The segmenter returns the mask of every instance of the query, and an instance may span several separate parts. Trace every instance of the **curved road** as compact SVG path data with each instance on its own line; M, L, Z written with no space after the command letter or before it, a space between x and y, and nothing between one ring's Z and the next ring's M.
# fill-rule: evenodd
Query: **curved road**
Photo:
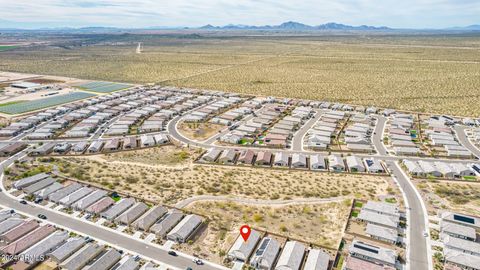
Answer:
M180 255L175 257L167 254L168 250L152 244L144 242L143 240L130 237L111 229L98 225L92 223L88 221L70 216L48 208L33 204L24 205L19 203L19 200L4 191L3 181L4 175L3 170L12 164L16 160L28 152L25 150L0 163L0 167L2 171L0 175L0 185L2 188L2 192L0 192L0 205L4 207L14 209L21 213L35 218L38 214L42 214L48 217L47 222L57 225L62 228L76 232L113 245L127 251L167 265L176 269L185 269L190 266L192 269L207 270L225 270L229 268L206 261L204 265L197 265L191 261L194 257L176 252Z
M468 127L456 125L455 124L454 129L458 139L461 144L462 145L469 150L472 154L478 158L480 158L480 149L477 148L469 139L465 131Z

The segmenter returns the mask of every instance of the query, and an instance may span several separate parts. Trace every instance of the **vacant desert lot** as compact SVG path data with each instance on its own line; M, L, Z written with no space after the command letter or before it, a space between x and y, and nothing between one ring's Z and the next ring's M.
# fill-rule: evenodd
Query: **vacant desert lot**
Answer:
M198 202L188 207L189 210L206 215L211 219L207 230L191 245L184 245L180 248L218 262L222 262L222 254L228 251L238 235L239 226L247 224L255 228L284 236L295 239L300 239L307 242L336 249L340 242L350 209L351 200L346 200L342 202L299 205L277 206L273 207L244 205L230 202Z
M426 198L430 207L438 209L450 209L453 211L457 211L474 215L478 215L478 210L480 207L480 184L478 183L459 182L451 181L423 181L421 182L417 182L417 186L421 191L424 198Z
M389 178L385 177L300 171L278 170L259 168L233 167L202 165L195 165L189 161L192 157L184 157L189 150L172 148L155 148L159 150L141 150L122 153L84 157L72 157L56 158L54 162L64 174L82 180L97 183L116 190L122 190L149 199L168 204L173 204L190 197L198 195L228 195L260 199L326 198L331 197L345 196L363 198L372 198L388 193L389 185ZM176 163L171 160L178 160L180 154L184 162Z
M102 37L98 42L122 42L129 45L109 45L82 47L69 46L24 48L2 52L1 70L64 75L83 78L140 83L156 82L161 84L229 91L259 95L269 95L326 100L403 109L463 115L478 115L480 98L480 38L479 34L463 35L365 35L339 35L319 34L315 36L229 36L220 32L210 33L205 32L197 35L123 35ZM134 54L137 41L144 41L144 53ZM95 37L87 37L91 43L95 44Z

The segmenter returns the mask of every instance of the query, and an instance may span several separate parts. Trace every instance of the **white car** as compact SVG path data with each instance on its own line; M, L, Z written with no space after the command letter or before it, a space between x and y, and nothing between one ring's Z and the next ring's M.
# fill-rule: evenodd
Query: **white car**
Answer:
M199 265L203 265L203 261L201 259L197 258L193 258L193 260L192 260L195 264Z

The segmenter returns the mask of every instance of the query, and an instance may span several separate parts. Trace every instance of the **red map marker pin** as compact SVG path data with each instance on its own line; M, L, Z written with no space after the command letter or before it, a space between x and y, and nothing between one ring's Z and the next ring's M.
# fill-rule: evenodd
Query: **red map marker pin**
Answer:
M251 233L251 228L247 225L243 225L240 229L240 233L245 242L247 241Z

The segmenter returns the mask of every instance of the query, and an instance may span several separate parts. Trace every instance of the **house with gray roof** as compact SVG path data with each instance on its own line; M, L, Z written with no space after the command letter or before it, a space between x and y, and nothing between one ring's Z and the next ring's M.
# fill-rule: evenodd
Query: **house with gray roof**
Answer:
M310 155L310 169L315 170L325 170L327 169L325 160L325 156L318 154L313 154L315 155Z
M260 240L261 236L260 232L253 230L252 230L249 237L248 237L247 241L244 241L243 237L239 235L234 243L230 249L227 255L231 260L237 260L243 262L247 262L248 259L252 254L256 246Z
M296 241L288 241L284 246L275 268L277 270L296 270L300 269L306 249L304 245Z
M445 236L443 239L444 246L454 250L457 250L461 252L466 253L477 256L480 256L480 243L478 243L474 241L469 241L464 239L452 237L450 236Z
M23 189L25 193L29 194L33 194L35 192L47 187L55 182L55 181L53 178L49 177L48 178L42 179L42 180Z
M49 256L54 262L59 263L63 262L65 260L76 252L86 244L85 239L81 237L74 237L76 238L71 238L69 239L59 247L55 250L49 254Z
M11 217L12 215L11 211L9 210L2 210L4 211L0 211L0 222L1 222Z
M475 241L476 239L476 232L474 228L442 220L440 223L441 233L440 238L443 239L446 235L471 241Z
M359 157L355 156L351 155L353 156L347 156L345 159L350 172L365 172L365 166L364 166L362 161Z
M91 264L84 267L83 269L86 270L107 270L111 268L121 259L121 253L114 249L110 249L98 258Z
M87 244L77 252L75 253L59 265L60 269L71 270L79 270L86 266L88 262L99 255L105 248L103 245L101 246L97 244Z
M48 177L49 177L49 175L45 173L40 173L38 174L18 180L13 183L13 187L17 189L22 189L28 186L38 182Z
M130 257L119 265L115 270L136 270L140 268L140 266L138 262L137 262L133 256L130 256Z
M30 264L34 264L41 261L42 257L49 253L53 251L64 243L69 237L68 231L57 231L44 239L31 248L22 253L24 256L24 261Z
M275 152L273 164L275 166L287 167L289 164L289 157L287 153L283 152L277 152L276 154Z
M55 203L58 203L61 199L70 194L81 188L83 186L80 184L75 182L49 195L48 198L51 201Z
M291 164L292 168L306 168L307 164L306 155L299 153L295 153L293 154L292 155L292 159Z
M30 152L31 155L39 156L42 155L47 155L52 152L56 144L55 142L48 142L50 143L45 143L35 149L32 149Z
M185 243L188 239L201 224L202 223L202 219L201 217L197 215L192 214L184 217L167 235L167 239L181 243Z
M83 187L78 190L66 196L59 201L59 203L67 207L71 207L74 203L83 198L89 194L93 191L91 188L87 187Z
M466 253L464 253L458 250L449 248L450 247L444 247L443 251L444 255L445 262L449 264L452 264L462 269L476 270L480 269L480 256L477 256Z
M378 264L386 266L396 267L395 266L398 255L394 250L365 243L357 240L353 240L351 245L349 248L349 252L350 256Z
M57 182L54 182L54 183L38 191L34 192L34 196L37 198L45 199L48 198L49 195L63 188L63 185Z
M106 211L101 214L101 217L106 219L112 221L124 212L129 208L135 204L135 199L131 198L126 198L114 205Z
M329 269L329 265L330 257L327 253L319 249L311 249L308 254L308 256L303 269L306 270L327 270Z
M471 227L478 231L480 230L480 218L478 217L463 214L451 212L446 212L441 213L441 218L446 221L463 225Z
M14 218L12 217L0 222L0 235L1 235L10 230L18 226L24 222L24 220L20 218Z
M399 217L400 215L399 209L397 205L391 203L372 201L367 201L367 203L362 206L362 211L366 211L373 212L384 215Z
M366 234L375 239L393 244L396 244L398 241L398 231L395 229L389 228L382 226L377 225L372 223L368 223L365 230Z
M158 205L151 208L144 214L140 217L132 224L134 228L145 231L148 231L151 226L164 215L166 214L168 210L164 207L160 205Z
M73 206L74 209L82 211L86 210L89 206L103 198L108 194L108 192L104 190L98 189L93 191L93 192L74 203Z
M170 230L177 224L181 221L184 215L182 212L175 209L165 215L159 222L155 224L150 228L150 232L154 233L157 237L161 238L165 237Z
M142 202L138 202L133 206L131 207L126 211L118 217L115 220L115 222L126 225L130 225L133 222L148 210L148 206L144 203Z
M365 222L383 226L388 227L394 229L398 227L400 220L399 216L390 216L386 215L364 210L362 210L357 217L357 219Z
M345 171L345 166L343 160L340 156L336 155L330 155L329 154L328 159L329 170L333 172L341 172Z
M221 152L221 150L214 148L210 148L212 149L207 150L207 152L203 155L202 160L209 162L214 162L219 156Z
M273 268L275 262L278 255L280 251L280 243L275 239L268 237L264 237L255 252L253 256L250 260L250 265L256 269L269 270Z

